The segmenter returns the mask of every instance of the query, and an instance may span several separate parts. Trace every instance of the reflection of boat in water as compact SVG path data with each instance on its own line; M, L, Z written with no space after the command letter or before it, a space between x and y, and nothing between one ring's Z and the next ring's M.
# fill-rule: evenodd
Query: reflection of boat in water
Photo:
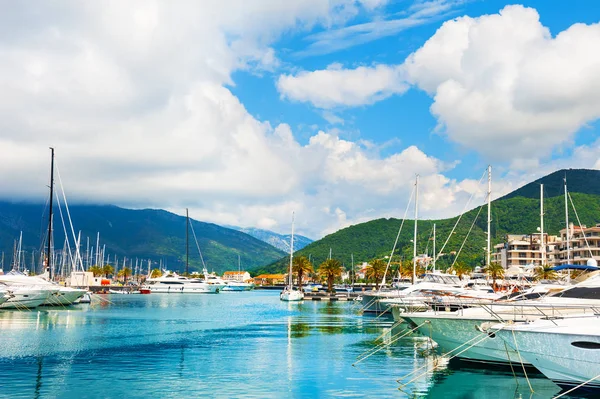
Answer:
M525 376L521 374L513 375L510 369L493 369L492 373L490 369L468 368L465 364L461 364L458 370L452 362L447 370L434 371L430 376L428 387L415 396L434 399L442 398L447 399L483 398L490 399L525 398L540 399L554 397L561 390L539 373L529 372L528 378L534 389L535 393L530 392Z

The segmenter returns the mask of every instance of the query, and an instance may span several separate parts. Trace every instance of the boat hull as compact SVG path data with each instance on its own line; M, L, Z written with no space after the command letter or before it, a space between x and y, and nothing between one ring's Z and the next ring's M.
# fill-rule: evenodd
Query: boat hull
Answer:
M1 304L0 305L0 309L32 309L37 307L44 303L52 294L52 292L47 290L34 290L28 291L16 290L12 292L13 297L12 297L7 301Z
M600 318L598 318L598 327L595 334L583 334L567 333L559 331L560 327L550 325L546 331L528 331L518 327L514 327L514 332L509 329L498 331L498 335L511 347L519 350L523 358L531 363L548 378L560 386L571 388L579 385L600 375ZM600 389L600 381L596 379L586 384L582 389Z
M493 333L486 332L482 325L494 321L490 319L467 319L455 317L444 318L433 315L404 314L400 316L415 326L420 326L418 329L421 334L430 338L437 343L440 351L467 361L500 365L519 363L519 357L516 351L505 345L503 340L498 337ZM529 361L524 364L530 365Z
M284 290L280 295L280 300L285 301L300 301L304 299L304 293L300 291L294 291Z

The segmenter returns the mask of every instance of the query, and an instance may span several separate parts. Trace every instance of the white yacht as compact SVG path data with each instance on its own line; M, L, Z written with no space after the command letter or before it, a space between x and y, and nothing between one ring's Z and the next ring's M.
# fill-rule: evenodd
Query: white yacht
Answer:
M461 359L477 362L500 364L508 364L518 361L518 353L506 347L503 341L498 339L487 327L498 322L509 321L515 323L547 317L557 317L579 312L582 308L594 305L600 305L600 275L573 286L540 284L520 295L509 299L490 302L474 301L465 303L465 307L454 311L435 311L402 313L400 317L415 327L420 326L418 330L436 342L443 353L458 354ZM549 295L543 295L544 291Z
M41 305L49 299L53 295L57 293L58 289L47 287L42 287L19 285L13 285L9 286L5 284L4 288L10 291L10 298L6 301L0 304L0 309L15 309L22 310L35 308Z
M581 385L583 390L600 389L600 315L591 313L563 318L540 319L530 322L515 324L502 324L491 327L498 330L495 334L513 349L518 351L521 357L532 364L548 378L561 387L570 388Z
M12 294L8 286L0 284L0 305L8 301L12 296Z
M152 293L219 293L221 287L217 284L210 284L198 279L192 279L173 273L167 273L161 277L148 279L141 289L149 290Z
M23 287L29 287L46 288L56 292L47 299L42 305L49 306L67 306L72 304L87 293L88 290L62 286L47 280L47 272L40 276L30 276L18 271L13 270L4 275L0 275L0 281L12 287L20 286Z

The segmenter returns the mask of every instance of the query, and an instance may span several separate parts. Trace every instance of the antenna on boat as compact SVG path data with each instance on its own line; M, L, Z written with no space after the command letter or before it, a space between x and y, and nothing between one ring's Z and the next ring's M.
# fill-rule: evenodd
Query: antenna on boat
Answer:
M51 282L52 278L51 257L52 226L52 222L53 200L53 189L54 177L53 179L54 171L54 148L50 147L51 153L51 164L50 187L49 214L48 233L47 254L46 252L47 260L47 265L49 272L49 276L48 278Z

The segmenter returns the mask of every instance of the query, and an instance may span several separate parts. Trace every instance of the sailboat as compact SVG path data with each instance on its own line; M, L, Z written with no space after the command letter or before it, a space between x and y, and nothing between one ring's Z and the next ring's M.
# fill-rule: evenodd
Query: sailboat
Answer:
M289 273L288 277L289 283L280 294L280 300L285 301L299 301L304 299L304 293L300 290L294 289L293 284L293 272L292 268L293 262L293 250L294 228L294 213L292 216L292 230L290 242L290 254Z
M222 289L222 291L247 291L253 289L253 284L247 282L236 280L230 279L225 281L226 285ZM241 275L241 261L239 253L238 256L238 276Z

